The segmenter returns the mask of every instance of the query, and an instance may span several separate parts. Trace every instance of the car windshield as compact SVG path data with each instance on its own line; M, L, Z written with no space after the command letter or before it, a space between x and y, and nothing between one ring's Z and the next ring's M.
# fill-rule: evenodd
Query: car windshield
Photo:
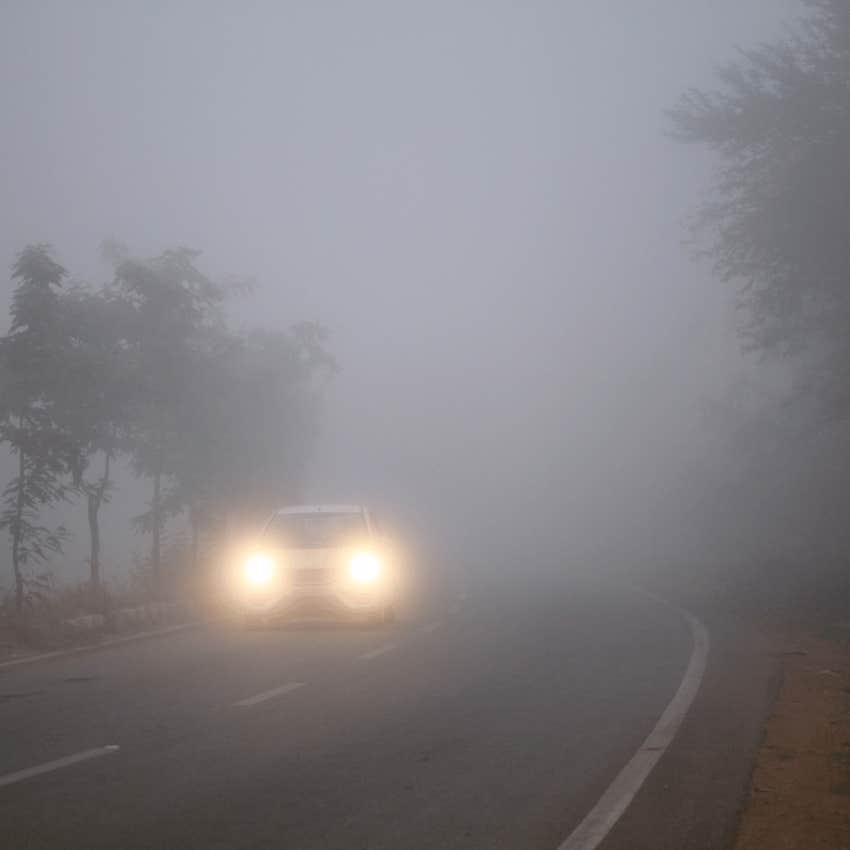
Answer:
M360 514L326 514L286 514L276 516L269 525L266 533L272 537L276 543L286 548L301 548L339 546L362 537L368 532L364 517Z

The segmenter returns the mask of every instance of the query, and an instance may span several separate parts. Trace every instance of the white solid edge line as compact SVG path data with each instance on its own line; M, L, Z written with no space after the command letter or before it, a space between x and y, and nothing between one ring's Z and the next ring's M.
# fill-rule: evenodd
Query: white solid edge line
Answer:
M673 740L697 693L705 671L710 645L709 635L703 624L689 612L653 596L658 601L677 611L688 623L693 639L693 649L684 675L677 691L649 735L640 748L620 772L593 808L557 850L594 850L605 838L629 805L644 782Z
M255 705L270 699L286 694L304 686L305 682L291 682L279 687L263 692L239 701L235 702L234 706L246 707Z
M388 653L396 648L396 644L388 644L360 655L360 660L370 660L384 654Z
M8 668L56 658L89 653L136 641L163 636L174 633L194 629L204 625L217 623L231 617L205 621L199 620L170 626L159 629L137 632L110 639L102 642L72 647L0 662L0 670Z
M119 745L109 745L92 749L48 762L36 766L0 776L0 787L13 784L39 775L61 769L80 762L116 753L119 749Z

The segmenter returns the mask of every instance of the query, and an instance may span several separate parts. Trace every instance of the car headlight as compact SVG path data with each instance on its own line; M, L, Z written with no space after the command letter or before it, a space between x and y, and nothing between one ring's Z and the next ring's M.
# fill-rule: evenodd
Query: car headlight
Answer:
M349 564L349 574L354 581L363 584L370 584L375 582L379 577L381 570L380 562L376 556L370 553L360 553L353 556Z
M268 584L274 578L275 570L274 562L272 558L263 554L254 554L245 561L243 573L246 580L249 584L256 586L262 586Z

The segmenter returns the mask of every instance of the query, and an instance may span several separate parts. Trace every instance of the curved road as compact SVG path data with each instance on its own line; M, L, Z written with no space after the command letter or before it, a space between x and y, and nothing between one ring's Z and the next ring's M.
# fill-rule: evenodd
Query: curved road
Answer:
M308 628L247 632L233 625L210 627L0 671L0 843L5 848L163 848L169 849L291 848L298 850L454 848L557 848L582 819L648 735L679 685L693 646L688 627L673 610L622 587L550 579L525 587L505 583L473 592L462 606L450 606L389 629ZM31 776L20 772L77 754L90 756Z

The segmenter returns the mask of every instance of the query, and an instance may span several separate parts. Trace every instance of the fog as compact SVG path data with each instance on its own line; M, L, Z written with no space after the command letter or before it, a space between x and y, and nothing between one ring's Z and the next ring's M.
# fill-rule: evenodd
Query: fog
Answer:
M177 243L199 248L209 271L252 275L258 288L232 306L235 322L285 326L304 317L327 325L341 369L327 391L323 428L304 498L319 501L366 501L445 563L476 566L536 562L604 562L668 551L683 535L677 512L692 464L712 445L704 423L704 404L756 369L735 341L733 295L688 256L684 220L706 182L710 161L668 139L663 112L686 87L711 85L715 66L733 56L735 47L770 39L797 4L777 0L406 3L4 3L0 18L1 122L0 258L7 268L26 242L49 241L74 275L100 282L110 273L97 259L101 239L117 236L143 257ZM127 566L129 533L123 518L143 496L129 488L109 507L111 569Z

